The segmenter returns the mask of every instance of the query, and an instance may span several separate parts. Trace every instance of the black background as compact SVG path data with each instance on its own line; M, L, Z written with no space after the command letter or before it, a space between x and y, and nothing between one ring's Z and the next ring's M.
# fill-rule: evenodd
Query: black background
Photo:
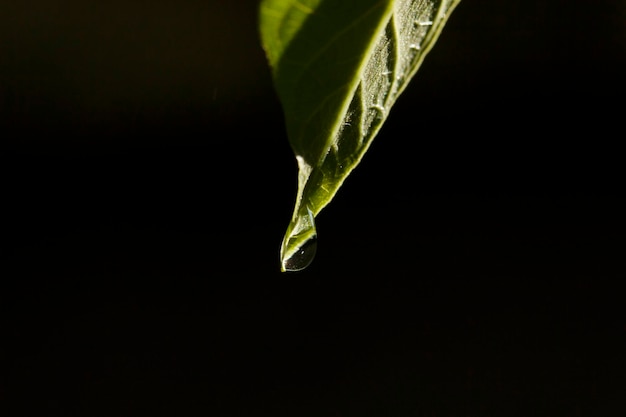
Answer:
M624 415L626 382L625 244L622 140L626 71L626 7L618 0L579 1L463 0L412 84L398 102L368 154L318 220L319 250L312 267L295 275L279 273L278 249L295 197L296 166L286 138L281 111L256 33L256 1L86 1L16 1L0 6L0 126L2 130L2 279L0 285L0 414L10 416L367 416Z

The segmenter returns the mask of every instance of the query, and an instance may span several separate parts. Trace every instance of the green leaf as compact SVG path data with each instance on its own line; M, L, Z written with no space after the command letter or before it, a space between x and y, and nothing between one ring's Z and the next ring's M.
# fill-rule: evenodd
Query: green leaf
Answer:
M284 110L288 137L298 163L298 189L294 211L281 248L281 270L287 271L304 269L313 259L317 236L314 218L332 199L348 175L358 164L387 117L392 106L416 71L436 40L446 20L459 0L262 0L260 8L260 30L262 43L272 70L275 87Z

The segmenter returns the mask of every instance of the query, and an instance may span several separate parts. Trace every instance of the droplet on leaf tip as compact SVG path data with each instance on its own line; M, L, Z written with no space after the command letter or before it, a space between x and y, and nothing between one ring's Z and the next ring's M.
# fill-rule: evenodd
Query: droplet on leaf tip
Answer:
M287 258L282 260L282 270L285 272L294 272L302 270L309 266L315 257L317 246L317 237L314 236L307 240L294 252Z

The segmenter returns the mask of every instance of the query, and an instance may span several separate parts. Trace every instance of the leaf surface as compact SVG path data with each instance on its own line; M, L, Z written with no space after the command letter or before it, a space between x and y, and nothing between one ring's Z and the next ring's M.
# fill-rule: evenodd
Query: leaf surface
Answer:
M313 258L317 236L314 218L332 199L348 175L358 164L382 125L395 101L419 67L423 59L433 45L448 17L460 0L261 0L259 25L262 43L271 67L276 90L283 107L288 137L298 163L298 189L294 211L281 248L281 270L286 271L306 268Z

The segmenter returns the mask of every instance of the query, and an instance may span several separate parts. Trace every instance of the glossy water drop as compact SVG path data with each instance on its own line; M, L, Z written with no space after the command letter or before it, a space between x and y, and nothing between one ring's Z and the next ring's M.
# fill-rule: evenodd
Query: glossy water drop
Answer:
M317 247L317 238L316 236L306 241L288 258L282 260L282 267L283 271L293 272L302 270L309 266L314 259Z
M312 211L307 207L302 210L292 221L289 226L281 247L281 269L283 272L288 271L299 271L305 269L312 261L315 255L317 247L317 234Z

